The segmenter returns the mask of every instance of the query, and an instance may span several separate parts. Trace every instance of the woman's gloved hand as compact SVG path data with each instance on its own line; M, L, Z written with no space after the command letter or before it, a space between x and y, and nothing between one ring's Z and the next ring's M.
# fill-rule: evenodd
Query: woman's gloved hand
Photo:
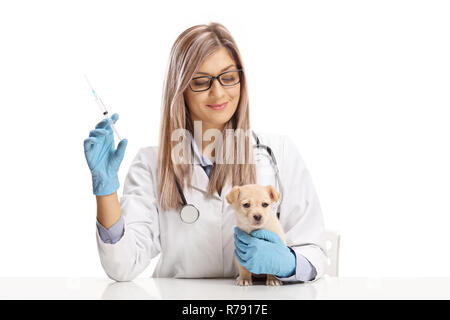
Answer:
M234 232L235 248L235 255L240 264L249 271L255 274L272 274L279 277L287 277L291 276L295 273L296 263L296 257L294 252L288 247L284 243L278 235L270 230L262 229L255 230L248 234L235 226Z
M110 124L111 122L116 123L119 117L117 113L114 113L110 118L106 118L97 124L94 130L91 131L88 138L84 140L84 151L87 162L92 175L93 189L93 193L96 195L108 195L114 193L119 187L118 173L119 167L123 159L128 140L124 139L120 141L116 150L114 150L114 140L113 131Z

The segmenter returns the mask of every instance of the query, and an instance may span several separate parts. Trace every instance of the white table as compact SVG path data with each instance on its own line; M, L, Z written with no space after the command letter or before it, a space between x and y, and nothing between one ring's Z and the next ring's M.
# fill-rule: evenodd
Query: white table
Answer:
M269 287L260 282L251 287L240 287L234 285L234 279L182 279L160 278L139 278L129 282L116 282L106 277L102 278L0 278L0 299L6 300L15 299L56 299L61 300L72 299L76 300L81 299L183 299L194 300L200 299L211 300L252 300L265 299L269 300L280 299L356 299L360 300L369 299L450 299L450 278L354 278L348 277L338 278L326 276L312 283L285 284L279 287Z

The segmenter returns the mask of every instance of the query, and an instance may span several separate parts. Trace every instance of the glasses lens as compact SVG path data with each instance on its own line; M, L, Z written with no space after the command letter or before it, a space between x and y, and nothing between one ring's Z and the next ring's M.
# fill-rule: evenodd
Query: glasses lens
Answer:
M240 79L240 73L237 71L232 71L225 73L219 77L224 86L231 86L236 84L239 83Z
M208 89L210 83L210 79L207 77L199 77L192 79L190 82L190 87L193 89L191 90L199 91Z

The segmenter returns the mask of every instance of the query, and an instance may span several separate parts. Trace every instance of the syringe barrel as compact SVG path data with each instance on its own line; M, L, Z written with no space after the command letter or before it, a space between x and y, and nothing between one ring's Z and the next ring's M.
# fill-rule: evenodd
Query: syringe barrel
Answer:
M120 141L122 140L111 118L111 123L110 122L111 127L117 136L118 140ZM108 115L108 111L106 111L105 110L104 117L108 119L109 118L110 118Z
M111 126L113 130L116 134L119 142L120 141L122 140L114 124L112 123L111 122Z

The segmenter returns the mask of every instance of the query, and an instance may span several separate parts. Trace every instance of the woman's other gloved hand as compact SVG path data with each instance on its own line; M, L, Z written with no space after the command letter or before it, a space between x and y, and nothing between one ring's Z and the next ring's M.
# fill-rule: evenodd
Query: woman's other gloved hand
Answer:
M237 227L234 228L235 249L235 255L240 264L249 271L256 274L272 274L278 277L290 277L296 272L296 256L294 251L284 244L280 237L276 233L266 229L257 229L248 234Z
M120 140L116 150L114 150L114 137L110 122L116 123L119 117L117 113L114 113L110 118L106 118L97 124L94 130L91 131L88 138L84 140L84 151L87 162L92 175L93 191L94 195L108 195L114 193L119 187L118 171L124 155L128 141L127 139Z

